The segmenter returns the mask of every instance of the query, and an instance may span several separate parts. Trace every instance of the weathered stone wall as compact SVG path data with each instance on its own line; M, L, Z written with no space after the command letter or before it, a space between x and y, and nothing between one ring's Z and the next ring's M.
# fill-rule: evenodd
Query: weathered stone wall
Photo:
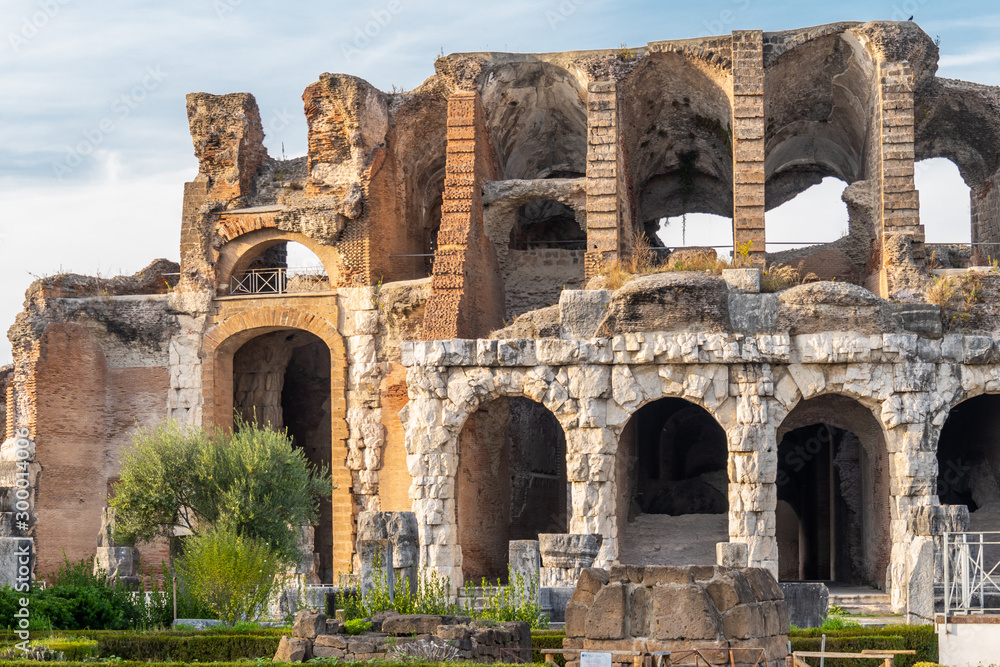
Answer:
M382 612L371 619L372 632L349 636L340 622L326 619L325 615L311 610L298 612L291 636L283 636L273 660L283 662L304 662L310 658L337 659L350 661L391 660L397 656L426 657L421 651L451 652L450 660L474 661L480 663L507 662L523 662L530 659L531 639L529 623L523 622L474 621L467 617L413 614L401 615L393 611Z
M775 667L784 664L790 619L781 589L768 571L755 568L736 569L713 566L668 567L664 566L612 566L609 571L591 568L584 571L566 608L566 649L608 651L671 652L675 654L694 648L735 649L732 664L743 666L764 665ZM578 654L568 654L567 665L577 667L580 663ZM631 656L613 656L613 663L631 664ZM763 649L763 656L758 650L746 651L739 649Z
M537 248L528 250L510 250L509 254L505 280L506 310L510 319L529 311L556 304L563 289L579 289L583 284L585 251Z
M455 536L456 508L454 490L458 436L466 420L481 404L499 396L523 396L539 401L555 414L566 431L568 473L572 497L571 533L599 533L604 539L597 565L613 561L618 554L619 493L615 464L621 430L640 406L665 396L681 397L708 410L726 431L729 444L729 540L748 544L751 565L777 572L775 524L776 430L790 411L803 400L830 393L849 397L867 408L883 431L889 479L889 580L895 605L901 605L910 543L907 522L912 508L936 504L934 448L939 430L951 406L1000 382L992 340L986 337L948 335L934 340L911 334L845 334L830 332L798 335L682 334L639 333L585 340L492 340L415 343L403 347L411 400L402 413L414 482L410 492L421 527L422 562L457 581L461 572L461 550Z

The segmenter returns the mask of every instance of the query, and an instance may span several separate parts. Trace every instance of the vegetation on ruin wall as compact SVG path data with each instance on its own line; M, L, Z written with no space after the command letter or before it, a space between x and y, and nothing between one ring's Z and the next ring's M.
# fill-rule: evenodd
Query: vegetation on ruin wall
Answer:
M915 625L913 626L890 626L879 628L849 628L834 631L817 629L794 629L789 635L793 651L819 651L822 643L822 635L826 634L826 650L830 652L860 652L866 649L893 649L916 650L916 656L899 656L896 661L897 667L912 667L919 662L935 662L938 657L937 636L932 625ZM831 667L865 667L862 663L855 661L845 661L829 660L825 663Z

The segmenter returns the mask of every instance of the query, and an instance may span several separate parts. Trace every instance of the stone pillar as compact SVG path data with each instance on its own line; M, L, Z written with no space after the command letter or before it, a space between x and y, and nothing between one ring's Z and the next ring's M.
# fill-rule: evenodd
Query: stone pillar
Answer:
M93 567L95 576L98 572L103 572L108 579L121 581L125 586L131 589L137 589L139 582L139 552L135 547L118 545L113 539L115 521L114 510L110 508L105 508L102 513L102 523L98 538Z
M937 469L936 446L939 433L923 410L931 405L931 396L923 397L915 393L895 393L883 408L882 417L887 426L886 439L889 466L891 554L887 585L893 611L899 613L906 612L908 596L912 598L911 581L924 576L923 569L928 562L923 556L919 532L928 533L929 529L918 528L922 523L914 518L936 504L936 477ZM907 378L901 375L895 386L899 392ZM933 580L934 570L932 557L928 576Z
M614 474L617 445L617 435L603 422L586 421L594 427L567 429L567 479L570 484L571 510L569 529L573 534L596 534L602 537L601 549L593 566L604 567L618 556L618 536ZM606 400L580 398L580 402L588 406L582 411L584 420L591 419L598 407L606 411Z
M623 233L632 223L631 209L627 202L628 191L617 109L617 87L614 81L599 81L588 84L588 145L586 175L586 211L587 251L585 257L585 271L588 278L599 273L602 263L618 259L623 249Z
M897 268L899 261L892 256L901 250L895 244L904 240L909 242L914 264L921 267L925 261L924 229L919 220L919 198L914 179L914 111L913 74L909 63L880 61L877 68L877 106L873 131L878 138L880 191L881 195L879 236L880 258L878 292L882 297L889 297L905 286Z
M540 586L551 587L570 587L575 586L583 570L594 565L603 540L600 535L560 534L539 534L539 547L541 559Z
M440 340L483 336L502 323L505 305L499 267L493 246L485 232L483 218L482 186L484 179L494 180L498 178L495 155L490 142L481 100L478 91L457 91L448 98L446 173L442 207L442 217L433 267L432 293L427 303L423 332L425 340Z
M731 542L746 543L749 566L768 569L778 579L778 557L776 537L777 455L775 428L768 420L769 404L773 399L773 379L770 364L745 364L733 367L731 382L737 386L736 424L727 431L729 447L729 533Z
M0 537L0 586L8 586L19 591L19 585L30 584L32 573L34 569L34 546L32 538L24 537Z
M392 567L392 561L393 553L391 541L386 539L379 540L358 540L358 551L361 562L361 577L360 590L363 598L367 598L375 589L382 585L388 589L390 598L394 598L394 579Z
M763 266L765 255L765 126L763 91L763 32L758 30L732 32L733 72L733 203L734 260L741 265Z
M391 570L393 581L408 589L413 596L417 593L418 583L417 569L419 554L419 540L416 514L412 512L388 512L366 511L358 514L358 542L388 540L391 544Z
M541 565L540 552L540 544L538 540L514 540L509 542L509 563L511 580L509 584L514 585L519 576L522 583L522 588L516 592L518 599L523 600L534 584L535 588L534 602L540 602L540 569Z
M981 244L973 246L973 258L975 263L979 265L985 265L989 259L1000 259L1000 169L980 184L973 184L970 192L971 206L972 243Z

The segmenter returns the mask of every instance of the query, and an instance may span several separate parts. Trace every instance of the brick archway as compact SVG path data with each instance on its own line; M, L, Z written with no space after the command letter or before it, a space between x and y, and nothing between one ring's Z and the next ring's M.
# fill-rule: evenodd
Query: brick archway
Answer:
M352 495L352 476L346 465L348 429L346 414L347 357L344 342L335 325L337 314L335 309L323 315L286 306L251 306L228 316L208 329L203 339L202 356L203 425L231 428L233 423L233 359L236 352L243 344L260 335L281 330L296 329L309 332L320 338L328 347L330 354L331 473L335 488L332 497L334 550L332 561L335 573L349 573L352 567L355 533L354 503Z

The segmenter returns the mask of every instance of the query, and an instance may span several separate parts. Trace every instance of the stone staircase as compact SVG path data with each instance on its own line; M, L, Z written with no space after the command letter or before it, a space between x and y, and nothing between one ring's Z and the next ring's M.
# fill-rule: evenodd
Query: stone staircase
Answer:
M848 614L857 615L880 616L888 616L892 614L890 603L890 597L887 592L875 589L860 587L848 587L834 586L829 588L829 607L839 606Z

